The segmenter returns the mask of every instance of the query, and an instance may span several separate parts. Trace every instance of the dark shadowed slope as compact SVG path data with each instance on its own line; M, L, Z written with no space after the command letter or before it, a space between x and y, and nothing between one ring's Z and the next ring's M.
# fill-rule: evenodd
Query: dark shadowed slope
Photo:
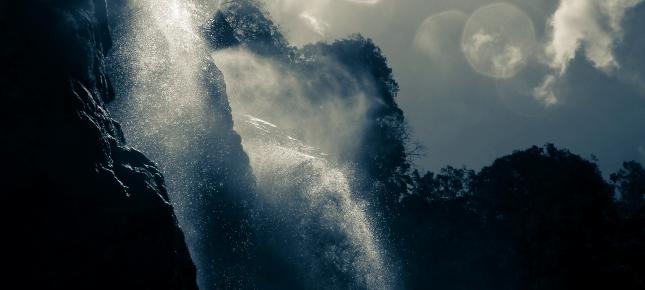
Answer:
M33 1L3 2L0 11L2 75L0 86L2 93L0 109L1 129L2 190L5 241L10 241L4 260L10 270L10 279L16 279L11 287L39 289L196 289L195 270L169 201L162 176L153 163L140 153L126 146L120 127L110 116L105 107L105 102L114 98L114 93L106 76L104 57L111 45L106 19L105 1L99 0L57 1Z

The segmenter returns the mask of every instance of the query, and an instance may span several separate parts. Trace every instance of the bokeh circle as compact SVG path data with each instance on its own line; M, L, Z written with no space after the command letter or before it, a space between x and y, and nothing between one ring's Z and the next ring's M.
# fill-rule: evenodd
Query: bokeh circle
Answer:
M506 3L499 3L483 7L475 11L468 20L463 31L461 45L466 58L474 70L483 75L494 78L506 79L514 77L525 67L535 48L536 44L534 27L530 18L522 11L513 5Z

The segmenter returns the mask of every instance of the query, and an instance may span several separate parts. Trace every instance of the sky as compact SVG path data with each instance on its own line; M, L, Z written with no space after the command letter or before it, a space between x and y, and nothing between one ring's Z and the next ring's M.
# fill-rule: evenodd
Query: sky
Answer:
M623 161L636 160L645 163L645 53L645 38L641 30L645 25L645 5L642 0L523 0L501 1L475 0L264 0L268 10L292 43L299 46L316 41L330 41L356 33L372 38L385 54L401 87L398 102L405 114L415 140L424 146L424 156L414 161L417 167L435 171L447 165L480 169L499 157L530 146L553 143L589 159L594 155L605 175L617 170Z

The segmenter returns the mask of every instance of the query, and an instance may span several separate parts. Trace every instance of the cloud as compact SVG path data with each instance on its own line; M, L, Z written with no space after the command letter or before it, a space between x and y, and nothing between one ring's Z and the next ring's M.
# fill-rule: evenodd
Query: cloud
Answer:
M330 24L317 18L313 16L307 12L300 13L300 17L314 32L323 37L327 36L326 35L327 30L330 28Z
M623 33L621 23L626 11L640 3L643 0L562 0L558 8L550 20L549 24L552 32L550 41L547 46L547 53L551 61L550 65L562 73L566 70L568 64L575 57L577 52L581 50L585 56L596 68L608 71L619 67L613 53L613 49L616 43L621 40Z
M535 97L542 100L557 100L553 91L547 92L546 89L552 88L556 78L565 74L570 63L578 53L583 53L586 59L596 68L605 72L610 73L619 69L621 65L617 62L614 52L615 46L622 40L623 32L622 22L626 12L644 0L561 0L559 6L549 21L550 39L546 46L546 54L548 65L555 71L544 79L544 83L539 87L535 89Z
M480 49L484 45L495 41L495 37L491 35L486 33L482 30L480 30L480 31L473 35L471 45L467 46L466 50L471 51L472 54L479 54Z
M353 3L362 4L368 4L372 5L377 4L382 1L380 0L344 0L344 1Z
M535 37L533 24L530 18L522 11L513 5L505 3L499 3L482 7L473 13L465 25L462 35L462 50L475 71L490 77L508 79L517 75L528 61L528 57L534 49L535 43Z
M493 64L494 70L501 72L501 75L508 75L512 74L512 71L523 62L524 58L521 49L515 46L511 45L507 45L502 53L494 56L492 60Z
M499 47L501 45L495 43L501 42L500 37L489 34L481 30L472 36L471 40L466 42L464 46L465 51L472 61L477 63L483 67L483 63L490 62L490 67L486 71L492 72L491 75L498 76L512 76L516 70L516 68L522 64L525 58L520 48L516 46L506 43L503 47ZM498 47L502 50L498 50L493 54L482 52L482 49L486 46Z
M640 147L639 145L638 151L642 160L645 160L645 145L641 145Z
M365 12L370 11L374 13L383 7L389 1L377 0L259 0L267 10L274 21L284 28L285 35L291 44L298 46L329 39L340 38L355 33L366 31L357 27L364 23L382 22L383 18L366 16Z
M557 104L558 100L554 93L554 89L557 79L555 75L547 75L547 76L541 85L535 88L533 94L537 100L541 102L546 106L551 106Z

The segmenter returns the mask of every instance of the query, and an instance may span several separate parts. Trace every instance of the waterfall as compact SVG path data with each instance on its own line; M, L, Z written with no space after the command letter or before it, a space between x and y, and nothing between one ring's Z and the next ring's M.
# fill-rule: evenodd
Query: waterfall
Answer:
M186 235L188 245L198 270L198 282L201 289L222 288L241 288L248 284L253 275L249 269L251 233L247 210L252 199L254 180L238 136L233 130L232 120L221 74L209 59L207 46L201 38L199 29L214 11L210 6L192 1L170 0L130 1L114 27L115 45L111 59L114 82L117 89L117 100L112 106L116 117L122 122L125 133L134 146L141 149L158 162L167 180L171 199L176 211L179 222Z
M173 188L173 199L179 219L185 230L191 232L191 223L185 220L188 200L182 199L181 181L189 178L182 169L191 154L186 148L193 146L196 136L205 134L208 129L208 114L204 96L206 92L199 81L201 61L199 56L206 48L195 29L196 25L192 16L197 11L197 7L181 0L145 0L143 1L131 1L127 12L128 19L114 28L115 44L111 65L117 64L116 71L112 74L120 96L112 107L115 114L121 121L132 144L154 155L156 160L161 163L167 172L166 177Z
M111 73L117 92L117 100L111 106L115 116L123 125L125 134L132 145L143 150L158 163L166 178L172 201L198 271L199 284L201 289L244 288L281 289L280 283L300 283L296 288L331 288L388 289L391 283L378 240L365 205L355 199L351 191L351 171L335 167L323 154L259 118L247 116L239 106L229 107L223 75L215 65L201 36L200 28L214 13L216 6L199 1L183 0L131 0L114 29L115 47L110 57ZM283 272L275 277L263 277L272 271ZM233 125L234 116L236 120L235 132Z
M257 178L259 199L269 220L266 226L274 247L288 249L280 254L297 260L298 266L305 270L300 275L309 283L325 282L321 285L303 285L309 289L388 289L390 283L384 263L382 251L377 242L365 205L354 199L350 186L351 172L333 166L326 158L326 154L289 135L274 124L250 115L235 114L236 130L242 135L244 147L250 157L252 167Z

